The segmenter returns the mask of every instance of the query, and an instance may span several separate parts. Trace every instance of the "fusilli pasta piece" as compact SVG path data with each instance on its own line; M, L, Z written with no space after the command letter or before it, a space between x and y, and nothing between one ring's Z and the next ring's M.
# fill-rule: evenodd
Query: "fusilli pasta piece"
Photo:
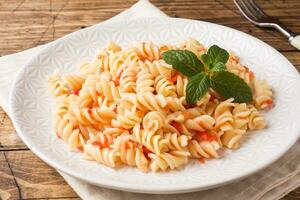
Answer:
M217 151L221 148L221 146L218 142L216 137L218 137L212 133L203 132L196 135L196 139L194 139L189 143L188 148L190 153L193 158L202 158L200 157L209 158L218 158L219 156Z
M258 111L254 106L249 106L250 111L249 118L248 126L250 130L257 130L265 128L266 124L264 119Z
M171 82L165 77L161 75L159 75L155 78L154 82L155 90L157 94L161 94L165 96L177 96L176 93L176 89L175 85Z
M81 150L85 143L85 139L78 129L74 128L73 124L67 119L56 116L54 119L54 126L57 136L63 140L71 151L76 151Z
M245 130L237 129L233 129L226 131L222 134L221 139L222 143L228 148L230 149L234 149L238 148L243 135L244 133L245 135Z
M91 143L84 145L84 153L85 159L90 160L95 160L96 162L101 163L110 167L117 167L121 165L120 152L118 152L114 149L106 148L101 148L97 145L94 145Z
M85 79L78 75L75 75L70 74L62 76L62 79L71 90L76 91L80 90L85 80Z
M142 112L138 111L134 112L127 110L125 110L124 113L117 114L117 117L111 121L112 126L117 128L130 129L135 125L140 123L142 122L143 114Z
M213 127L215 123L215 119L208 115L202 115L192 119L187 119L184 124L187 129L189 129L197 131L204 131L213 129Z
M136 124L133 129L132 132L136 141L137 141L148 149L152 152L156 154L160 154L162 149L164 149L166 148L167 140L162 138L162 135L157 134L155 131L152 131L148 129L141 129L140 124Z
M264 109L269 107L273 104L272 95L272 91L267 81L263 80L256 80L254 84L255 97L254 95L255 104L256 108L260 109Z
M65 82L64 82L59 74L59 72L57 69L52 76L48 78L48 83L50 87L50 91L54 97L58 97L64 95L69 95L70 93L70 91Z
M180 151L174 150L176 151L172 151L159 154L160 155L154 154L152 153L148 154L151 160L151 162L150 167L152 171L157 171L159 170L164 171L168 169L168 168L173 169L179 168L180 167L188 162L188 156L190 156L190 153L187 151Z
M234 103L232 103L233 99L234 98L232 98L220 103L216 108L214 113L214 117L216 121L215 127L218 129L220 129L222 131L226 131L232 129L233 116L231 112L232 108L234 107Z
M159 60L160 58L160 54L159 47L154 44L151 42L144 42L137 44L133 49L136 51L140 59L144 61L147 60L151 61L155 60Z

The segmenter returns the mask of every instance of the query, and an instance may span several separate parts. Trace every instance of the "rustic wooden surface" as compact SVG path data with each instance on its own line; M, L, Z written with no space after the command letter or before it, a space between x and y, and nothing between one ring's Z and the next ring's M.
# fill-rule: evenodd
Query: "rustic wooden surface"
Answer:
M72 32L108 19L134 4L136 1L129 0L125 1L121 0L106 1L101 0L0 0L0 56L18 52L42 44L52 41L65 35ZM0 199L57 199L70 200L79 199L75 192L69 187L58 173L34 155L22 142L17 135L10 120L3 110L0 110ZM155 0L150 1L170 16L177 17L203 20L228 26L250 34L266 42L281 52L300 70L300 53L293 48L282 35L275 31L267 29L263 29L255 27L242 17L231 0L212 0L208 1L192 0L176 0L172 1L168 0ZM265 11L271 15L279 17L292 31L300 33L300 0L261 0L257 2L263 7ZM299 188L282 198L286 200L293 200L300 199L300 190Z

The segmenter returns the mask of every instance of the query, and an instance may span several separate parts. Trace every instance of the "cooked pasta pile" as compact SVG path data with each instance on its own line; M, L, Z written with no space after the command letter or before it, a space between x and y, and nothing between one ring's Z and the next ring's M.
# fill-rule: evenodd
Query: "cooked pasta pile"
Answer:
M111 42L104 48L98 51L93 61L79 65L79 74L72 74L60 75L57 70L48 80L51 92L57 101L54 116L54 128L57 136L65 142L71 151L82 151L86 159L93 160L111 167L118 167L124 165L134 166L143 171L162 171L178 168L186 164L191 157L201 160L219 157L219 150L224 148L237 149L247 130L263 129L266 125L265 121L259 110L266 109L272 105L272 91L266 80L256 80L253 73L247 67L240 64L239 59L235 54L231 53L226 64L228 70L242 78L249 85L253 92L253 100L252 104L240 103L235 103L233 98L227 99L221 99L211 88L206 95L193 106L188 105L185 98L185 88L189 79L176 71L160 57L163 52L173 49L185 49L193 52L199 57L206 52L206 48L194 39L189 39L179 46L165 45L159 46L152 43L141 43L133 47L124 49Z

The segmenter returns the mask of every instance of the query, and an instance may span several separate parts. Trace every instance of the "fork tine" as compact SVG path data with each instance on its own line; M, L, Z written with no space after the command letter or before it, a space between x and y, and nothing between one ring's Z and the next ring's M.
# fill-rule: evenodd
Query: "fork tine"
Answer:
M255 8L254 8L250 1L251 0L242 0L242 2L243 2L245 6L253 16L257 19L260 17L259 12L258 14Z
M243 0L234 0L234 2L238 8L247 19L255 23L256 23L257 16L253 14L249 8L248 7Z
M260 17L267 17L267 14L258 6L254 0L248 0L250 5L251 5L251 6L256 12L259 16Z

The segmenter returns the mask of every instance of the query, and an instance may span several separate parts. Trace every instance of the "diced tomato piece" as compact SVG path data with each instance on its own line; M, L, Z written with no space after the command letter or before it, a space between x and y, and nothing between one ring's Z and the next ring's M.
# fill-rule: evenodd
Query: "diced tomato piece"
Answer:
M266 104L271 105L273 104L273 100L272 99L268 99L267 101L266 99Z
M80 91L81 90L73 90L73 94L76 95L78 95Z
M103 98L104 97L100 95L102 94L97 91L95 91L95 94L101 98L102 100Z
M79 124L77 124L73 123L73 129L79 129Z
M145 147L143 145L142 149L143 153L147 160L151 160L150 159L148 155L150 152L151 154L151 151Z
M204 131L206 132L198 132L196 136L196 139L200 141L212 141L217 140L217 138L215 134L209 134L211 133Z
M88 109L88 112L91 116L92 112L92 109Z
M103 147L109 147L111 143L109 139L106 140L102 143Z
M103 145L102 144L100 141L96 141L92 142L92 145L99 146L99 147Z
M182 133L183 131L183 129L181 124L175 121L173 121L169 124L172 124L170 125L177 129L179 133Z
M113 81L115 85L115 86L119 86L120 84L119 80L114 80L116 81Z
M97 141L92 142L92 145L98 146L100 148L105 148L109 147L109 142L107 140L103 141L105 142Z
M176 73L168 80L173 83L177 82L178 73Z
M124 143L124 147L126 150L130 148L129 144L130 143L126 142Z
M201 157L202 158L200 158L197 160L201 163L199 164L204 164L205 163L205 159Z

